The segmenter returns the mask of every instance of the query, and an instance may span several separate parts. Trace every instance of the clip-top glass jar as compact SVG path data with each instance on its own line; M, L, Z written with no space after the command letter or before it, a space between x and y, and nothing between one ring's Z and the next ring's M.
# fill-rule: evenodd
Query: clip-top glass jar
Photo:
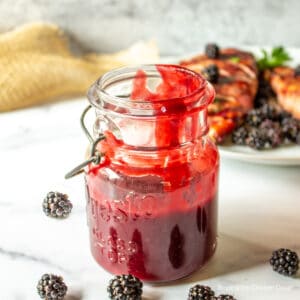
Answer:
M89 90L88 97L96 112L96 120L94 130L95 138L103 136L94 150L102 154L101 162L89 164L85 171L87 194L87 209L92 253L97 262L108 271L115 274L132 274L143 280L154 282L174 280L188 275L203 265L214 253L216 245L217 219L217 201L219 156L215 145L207 136L207 107L214 97L214 91L211 85L198 74L179 66L167 65L147 65L136 67L127 67L114 70L101 77Z

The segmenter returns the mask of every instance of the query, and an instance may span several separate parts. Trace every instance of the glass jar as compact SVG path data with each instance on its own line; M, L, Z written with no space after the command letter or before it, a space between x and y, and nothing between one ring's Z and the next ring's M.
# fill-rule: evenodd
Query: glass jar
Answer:
M198 74L179 66L167 65L147 65L138 67L127 67L114 70L101 77L89 90L88 97L96 113L94 132L95 137L106 137L97 144L96 150L103 155L99 163L90 163L85 171L85 177L87 192L87 211L92 254L97 262L108 271L115 274L132 274L145 281L158 282L174 280L187 276L203 265L214 253L216 246L217 222L217 201L219 158L216 146L207 136L207 107L214 97L213 87Z

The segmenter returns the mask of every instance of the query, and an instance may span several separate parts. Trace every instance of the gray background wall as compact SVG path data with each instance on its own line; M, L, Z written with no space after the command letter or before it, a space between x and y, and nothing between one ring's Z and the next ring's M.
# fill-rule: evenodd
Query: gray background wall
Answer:
M223 46L234 45L275 45L282 44L288 46L300 46L300 0L250 0L244 1L240 0L151 0L73 0L0 0L0 30L6 30L28 21L45 20L55 22L77 38L83 45L93 50L109 51L116 50L129 45L136 40L156 37L162 54L179 54L196 51L202 48L207 41L215 41Z

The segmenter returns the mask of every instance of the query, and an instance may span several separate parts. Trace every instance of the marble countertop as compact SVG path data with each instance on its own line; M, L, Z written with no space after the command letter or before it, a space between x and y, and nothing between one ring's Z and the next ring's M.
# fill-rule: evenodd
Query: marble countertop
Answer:
M83 180L80 176L68 181L64 180L64 173L81 161L88 142L80 129L79 120L80 113L87 103L83 98L74 100L0 115L0 146L1 186L0 209L0 264L1 300L30 300L39 299L36 290L36 284L41 275L46 272L62 275L69 287L68 300L88 300L107 299L106 287L111 275L102 270L94 261L90 253L85 212L85 197ZM269 256L274 248L288 247L300 252L300 167L277 167L248 164L222 158L221 165L219 204L219 235L216 255L204 268L187 278L167 285L145 285L144 294L146 300L187 299L188 288L197 283L209 285L218 293L233 293L238 300L265 300L300 299L300 275L295 278L283 277L272 271L268 263ZM57 190L68 194L74 205L71 217L63 221L54 220L46 217L41 210L41 203L46 193L51 190Z

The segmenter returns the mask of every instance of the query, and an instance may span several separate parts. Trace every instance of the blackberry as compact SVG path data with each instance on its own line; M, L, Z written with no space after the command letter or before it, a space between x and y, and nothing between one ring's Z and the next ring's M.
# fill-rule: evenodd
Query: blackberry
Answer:
M232 295L228 295L222 294L223 295L219 295L219 296L214 298L214 300L236 300Z
M294 73L295 77L296 77L300 76L300 65L299 65L295 68Z
M37 290L39 295L42 299L51 300L63 300L67 292L67 287L63 280L64 279L60 276L55 275L51 274L44 274L39 281L37 286Z
M215 294L214 292L210 287L197 284L198 285L193 286L189 291L188 300L212 300Z
M259 74L259 84L256 96L254 101L255 107L260 107L265 104L269 102L270 100L271 99L275 97L274 91L272 89L269 82L265 77L265 72L264 74L263 72Z
M132 275L128 274L130 275L118 275L114 277L114 278L110 280L109 285L107 289L110 299L117 300L141 300L142 298L142 289L143 285L141 281L137 278Z
M246 138L245 143L247 145L255 149L259 150L273 148L277 147L282 143L281 132L280 126L278 122L274 122L268 119L266 119L258 126L260 127L253 127L249 129L248 137Z
M57 218L64 218L68 217L71 212L73 206L71 202L68 199L68 195L57 192L49 192L46 196L43 202L43 210L46 215L50 217Z
M248 130L245 126L241 126L237 128L233 131L232 137L232 141L234 144L241 145L245 145L246 141L246 139L248 136Z
M292 276L296 274L298 270L299 266L299 259L297 253L291 250L282 248L273 252L271 257L270 259L270 263L273 268L273 270L279 273L280 274L288 276Z
M258 96L267 98L268 99L274 97L275 94L274 93L272 87L271 87L269 82L265 80L263 80L263 81L259 83L259 86L257 94Z
M246 139L246 145L247 145L257 150L261 150L267 148L271 148L271 145L269 139L266 135L264 131L262 131L257 128L251 128L251 130L250 130L247 138Z
M285 119L291 118L291 114L284 110L283 110L279 112L278 116L278 120L281 122L283 122L284 118Z
M260 107L249 111L246 116L246 121L249 125L257 127L258 126L266 119L269 119L273 121L277 121L280 119L280 115L279 108L275 104L269 103L265 103Z
M220 53L218 45L214 43L210 43L205 46L205 54L206 54L208 58L214 59L218 58Z
M202 73L207 80L212 83L217 83L219 78L219 71L218 67L214 64L208 66L202 70Z
M260 109L263 116L267 119L269 119L273 121L277 121L279 118L280 117L278 108L274 105L269 103L267 103L263 105L262 106Z
M283 135L285 139L292 142L296 142L296 140L297 136L300 131L300 122L297 120L291 117L290 118L286 118L282 120L281 124L282 130Z
M281 137L282 133L281 131L280 124L277 122L272 121L269 119L267 119L263 121L259 127L259 128L262 132L262 134L266 136L267 139L269 139L269 142L272 148L274 148L278 146L282 143L282 139Z
M254 101L254 107L257 108L261 107L262 106L267 103L268 103L269 100L270 99L264 96L257 95Z
M262 112L261 109L253 109L247 113L246 118L246 123L252 126L256 126L255 127L261 124L265 117Z

